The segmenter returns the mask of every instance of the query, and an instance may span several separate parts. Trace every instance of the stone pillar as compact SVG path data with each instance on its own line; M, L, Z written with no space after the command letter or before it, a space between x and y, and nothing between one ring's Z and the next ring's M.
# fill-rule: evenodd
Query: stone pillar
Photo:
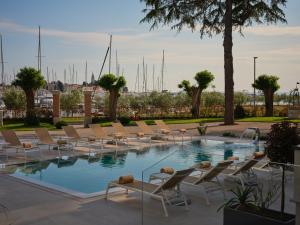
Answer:
M294 153L295 154L294 161L295 166L294 171L294 200L296 204L296 225L300 225L300 145L298 145Z
M88 127L88 125L92 123L92 91L88 90L87 90L85 91L84 92L84 114L85 112L84 121L84 127Z
M54 124L58 122L60 119L60 91L56 90L54 90L53 92L52 90L53 98L53 122Z

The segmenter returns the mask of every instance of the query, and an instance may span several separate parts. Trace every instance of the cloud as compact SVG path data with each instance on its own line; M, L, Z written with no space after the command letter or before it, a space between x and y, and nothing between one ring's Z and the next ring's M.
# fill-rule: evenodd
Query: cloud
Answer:
M78 32L61 30L53 29L49 29L41 28L42 36L61 38L69 42L80 42L86 44L98 45L102 45L107 46L109 38L108 37L109 33L101 32ZM123 28L111 30L108 32L116 34L113 37L115 41L122 43L134 42L155 36L155 33L136 33L136 30ZM18 24L14 22L9 21L5 21L1 20L0 23L0 27L1 29L10 31L38 35L38 28L33 28ZM127 33L129 32L133 34L121 34L123 33Z
M249 27L245 28L244 32L258 36L300 36L300 26L256 26L254 27Z

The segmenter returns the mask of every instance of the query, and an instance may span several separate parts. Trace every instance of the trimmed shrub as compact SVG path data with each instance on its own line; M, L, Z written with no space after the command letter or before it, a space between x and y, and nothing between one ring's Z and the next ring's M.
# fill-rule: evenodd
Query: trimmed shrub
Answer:
M59 121L56 123L55 124L56 129L62 129L63 126L67 126L69 124L65 121Z
M120 124L121 123L124 125L128 125L131 121L132 120L128 117L119 117Z
M237 104L235 108L234 113L235 118L239 119L240 118L244 118L246 115L245 111L242 105L238 104Z

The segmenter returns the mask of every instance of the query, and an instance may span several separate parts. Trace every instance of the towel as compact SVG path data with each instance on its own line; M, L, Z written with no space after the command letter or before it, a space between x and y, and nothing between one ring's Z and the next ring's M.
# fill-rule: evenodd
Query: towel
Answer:
M121 133L115 133L114 136L115 138L119 139L123 138L123 134Z
M96 140L96 138L94 137L88 137L88 141L91 142L95 142Z
M138 132L137 135L139 137L144 137L145 134L142 132Z
M198 168L204 169L212 167L211 166L211 162L209 161L203 161L198 164Z
M67 143L67 141L65 140L59 139L58 141L57 139L57 144L60 145L66 145Z
M23 144L22 142L23 148L32 148L33 146L31 142L24 142Z
M239 160L239 157L235 156L231 156L227 158L227 160L236 161L234 160Z
M170 132L170 130L165 129L161 129L161 132L164 134L169 134Z
M265 155L265 153L263 152L255 152L254 155L254 159L259 159L264 157Z
M173 168L169 167L163 167L165 168L161 168L160 171L162 173L170 174L170 175L174 173L175 172Z
M119 184L124 184L133 183L134 181L134 177L132 175L128 175L126 176L120 176L119 179Z

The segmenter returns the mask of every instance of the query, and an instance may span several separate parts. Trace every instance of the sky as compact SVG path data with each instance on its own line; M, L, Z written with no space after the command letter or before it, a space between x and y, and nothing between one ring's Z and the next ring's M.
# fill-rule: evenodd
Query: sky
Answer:
M136 82L138 64L142 67L143 57L147 66L148 76L148 90L158 89L158 79L161 73L162 51L165 52L164 88L173 91L178 91L177 85L184 79L190 80L193 84L193 78L196 73L203 70L210 70L215 76L213 83L219 91L224 91L224 73L222 35L211 38L205 37L201 39L198 31L192 32L185 28L180 34L167 27L162 27L149 31L150 25L146 23L140 24L139 22L143 17L142 9L146 6L138 0L91 0L87 1L79 0L28 0L24 1L16 0L0 0L0 32L3 37L3 50L5 65L5 73L12 78L21 67L28 66L37 67L38 35L38 26L41 26L42 62L42 72L46 78L47 66L50 76L50 81L55 73L58 79L63 81L65 69L69 80L69 71L73 66L78 75L78 83L82 83L85 79L85 64L87 61L88 82L93 72L97 78L109 43L109 35L112 34L112 58L111 69L112 73L116 73L116 49L118 54L118 61L120 65L120 72L124 74L130 91L137 89ZM289 0L285 9L287 24L255 26L244 29L244 37L235 31L233 38L233 46L235 90L240 91L245 90L252 91L251 85L253 81L253 56L258 57L256 65L256 74L278 75L282 93L288 91L295 87L297 81L300 81L300 0ZM104 67L103 73L108 73L108 60Z

